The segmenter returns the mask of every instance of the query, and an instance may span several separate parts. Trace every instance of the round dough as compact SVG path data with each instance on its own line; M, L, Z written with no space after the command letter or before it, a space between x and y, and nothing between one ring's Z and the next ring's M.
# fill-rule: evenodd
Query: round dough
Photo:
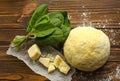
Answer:
M75 28L71 30L69 35L66 41L65 40L64 49L64 55L66 59L68 62L69 63L74 67L80 70L85 71L93 71L99 68L103 65L104 65L107 60L110 53L110 44L108 36L100 30L96 29L92 27L78 27L76 28Z

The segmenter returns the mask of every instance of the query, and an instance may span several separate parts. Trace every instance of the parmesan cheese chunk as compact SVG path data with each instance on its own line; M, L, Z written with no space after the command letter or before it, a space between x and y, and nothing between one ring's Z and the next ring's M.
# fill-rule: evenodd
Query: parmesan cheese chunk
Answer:
M55 69L55 67L53 63L50 63L48 67L48 73L50 73L54 71Z
M59 69L59 71L65 74L67 74L69 72L70 68L70 66L58 55L57 54L54 60L54 63L55 67Z
M47 57L40 57L39 62L45 66L47 69L48 67L48 73L50 73L54 71L55 69L54 63L52 61L51 63L51 58L47 58L49 57L45 58Z
M57 69L62 61L62 58L58 55L57 54L54 60L54 64Z
M36 44L33 44L28 50L29 57L33 60L36 60L40 57L41 53L41 52L39 48Z
M48 68L49 67L50 59L50 58L41 57L39 60L40 63L44 65L44 66Z
M65 73L63 74L67 74L68 73L70 69L69 65L66 64L68 63L66 63L63 61L62 61L59 66L58 69L59 67L60 72Z

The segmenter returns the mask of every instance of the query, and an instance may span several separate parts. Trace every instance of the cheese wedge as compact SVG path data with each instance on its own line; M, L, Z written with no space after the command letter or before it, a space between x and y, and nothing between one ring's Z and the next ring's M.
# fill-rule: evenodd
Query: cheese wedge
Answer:
M67 74L68 73L70 69L69 65L66 64L68 63L66 63L63 61L62 61L59 66L58 68L60 71L61 72L65 74Z
M38 46L36 45L38 44L33 44L28 50L29 57L33 60L36 60L40 57L41 53L41 52Z
M54 71L55 69L54 63L51 61L51 58L45 57L40 57L39 61L42 65L43 63L43 67L44 65L47 69L48 67L48 73L50 73Z
M70 68L70 66L58 55L57 54L54 60L54 63L55 67L59 69L59 71L65 74L67 74L69 72Z
M44 66L48 68L48 66L49 68L50 58L40 57L39 62L44 65Z
M62 61L62 58L58 55L57 54L54 60L54 64L57 69Z
M55 71L56 67L55 69L54 63L49 63L48 69L48 73L50 73L54 71Z

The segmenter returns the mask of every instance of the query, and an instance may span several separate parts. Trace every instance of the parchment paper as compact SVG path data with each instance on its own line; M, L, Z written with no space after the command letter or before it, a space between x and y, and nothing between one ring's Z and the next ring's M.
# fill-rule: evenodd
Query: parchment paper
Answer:
M67 75L63 74L62 73L58 71L58 70L57 68L54 72L50 73L47 72L47 68L46 68L41 64L40 63L38 60L36 61L31 60L29 56L28 55L27 50L21 51L16 51L16 49L11 47L11 45L7 51L7 54L10 55L14 56L23 61L30 69L36 73L46 77L47 78L52 81L71 81L72 80L72 76L75 71L75 69L71 67L71 69ZM48 54L52 54L54 56L58 54L59 55L63 57L64 58L62 54L58 51L52 47L43 47L45 48L40 48L43 55L44 53L45 55ZM21 36L16 36L19 37Z

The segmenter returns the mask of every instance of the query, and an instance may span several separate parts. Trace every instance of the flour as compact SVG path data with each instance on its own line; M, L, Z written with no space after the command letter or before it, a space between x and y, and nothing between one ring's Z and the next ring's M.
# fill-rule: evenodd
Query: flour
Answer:
M98 81L120 81L120 66L117 66L115 70L112 74L107 77L100 80Z
M120 79L120 66L117 66L116 70L114 74L115 74L115 78Z

